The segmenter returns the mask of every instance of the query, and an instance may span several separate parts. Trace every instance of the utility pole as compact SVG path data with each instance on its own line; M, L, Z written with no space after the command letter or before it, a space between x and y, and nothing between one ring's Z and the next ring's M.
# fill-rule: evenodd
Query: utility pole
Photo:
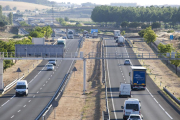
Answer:
M54 26L54 15L53 4L52 6L52 22Z

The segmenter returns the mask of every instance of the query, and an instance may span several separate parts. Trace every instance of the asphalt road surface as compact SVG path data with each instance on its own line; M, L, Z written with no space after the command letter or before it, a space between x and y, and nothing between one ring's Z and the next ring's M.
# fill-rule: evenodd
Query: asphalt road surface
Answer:
M172 120L170 119L176 120L180 120L180 112L179 108L177 108L175 104L170 101L160 90L154 83L148 75L147 74L147 79L146 81L147 85L146 90L133 91L131 92L132 98L138 98L141 102L141 112L144 118L144 120ZM124 63L124 59L108 59L107 62L107 70L108 78L107 76L108 92L109 106L110 116L111 120L122 120L123 118L123 109L121 109L121 106L124 106L124 101L128 99L129 98L119 98L119 90L120 82L126 83L130 83L130 80L129 73L131 70L129 65L125 66ZM104 38L105 42L105 47L106 53L134 53L127 43L125 47L117 47L117 44L113 38ZM140 64L137 59L132 59L134 60L131 60L132 65L140 65Z
M0 120L31 120L35 119L38 115L45 107L53 96L61 83L64 77L69 71L72 66L73 61L71 60L58 60L54 71L46 71L45 65L47 64L47 61L43 61L24 79L28 81L29 89L29 95L26 97L15 97L15 90L13 89L11 90L6 94L1 97L0 98ZM67 56L67 53L74 52L78 51L78 40L80 39L70 39L72 40L67 40L67 45L66 54Z

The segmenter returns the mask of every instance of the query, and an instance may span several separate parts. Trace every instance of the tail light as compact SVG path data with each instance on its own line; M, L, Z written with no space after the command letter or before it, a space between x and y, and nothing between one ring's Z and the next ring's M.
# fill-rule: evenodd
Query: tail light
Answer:
M125 114L125 109L124 111L124 116Z
M141 115L141 111L139 109L139 115Z

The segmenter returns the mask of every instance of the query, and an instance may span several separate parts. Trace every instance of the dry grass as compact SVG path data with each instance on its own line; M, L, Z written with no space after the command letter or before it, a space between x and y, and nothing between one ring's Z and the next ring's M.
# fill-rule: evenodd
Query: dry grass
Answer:
M180 78L175 74L175 70L173 70L167 66L166 67L166 62L162 62L161 60L139 60L142 66L143 64L147 69L147 70L150 75L150 76L157 86L158 86L162 91L163 87L167 86L167 89L172 93L178 98L180 98ZM153 50L144 42L135 42L133 50L136 52L137 51L139 53L153 53ZM143 48L143 50L139 49L137 48ZM161 86L160 84L161 81Z
M87 90L85 95L83 95L83 61L77 61L75 65L77 69L77 71L74 77L74 72L72 75L66 88L62 97L59 102L59 106L56 109L56 120L70 120L89 119L87 120L97 119L95 120L101 119L101 113L105 108L105 101L104 96L105 98L105 92L103 91L104 87L101 82L101 73L99 61L91 60L88 59L86 62L87 67L87 72L86 76L87 80ZM86 54L92 51L93 49L94 53L96 51L96 47L99 41L99 39L86 39L80 51L82 51ZM48 120L54 120L54 113L53 113L49 116Z
M6 7L4 6L9 5L12 10L13 7L17 7L17 10L20 10L21 12L27 10L25 9L30 10L31 10L31 11L36 9L37 7L38 10L47 9L48 7L48 9L52 8L47 6L36 4L23 2L13 1L0 1L0 5L3 7ZM8 11L11 12L13 11ZM16 12L15 10L14 12Z
M43 60L18 60L15 65L14 65L11 67L6 69L3 74L3 81L5 86L12 82L14 80L18 78L18 73L16 72L18 68L20 68L22 72L19 73L19 77L22 77L24 73L25 77L35 68L36 68L36 66ZM34 68L33 66L34 63ZM28 70L29 68L29 72Z

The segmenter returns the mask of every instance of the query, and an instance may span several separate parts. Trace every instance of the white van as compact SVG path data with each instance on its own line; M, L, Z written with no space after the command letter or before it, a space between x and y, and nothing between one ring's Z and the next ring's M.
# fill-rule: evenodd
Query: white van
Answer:
M119 97L123 96L127 96L131 97L131 85L130 84L122 83L121 82L119 89Z
M137 114L141 115L140 109L141 111L141 106L140 101L136 98L130 98L127 100L125 100L124 104L125 105L120 107L125 110L122 111L124 112L123 117L124 120L126 120L129 116L131 114Z
M26 80L21 80L17 82L15 90L16 90L16 96L21 96L19 95L25 96L23 95L27 96L28 94L28 85Z

